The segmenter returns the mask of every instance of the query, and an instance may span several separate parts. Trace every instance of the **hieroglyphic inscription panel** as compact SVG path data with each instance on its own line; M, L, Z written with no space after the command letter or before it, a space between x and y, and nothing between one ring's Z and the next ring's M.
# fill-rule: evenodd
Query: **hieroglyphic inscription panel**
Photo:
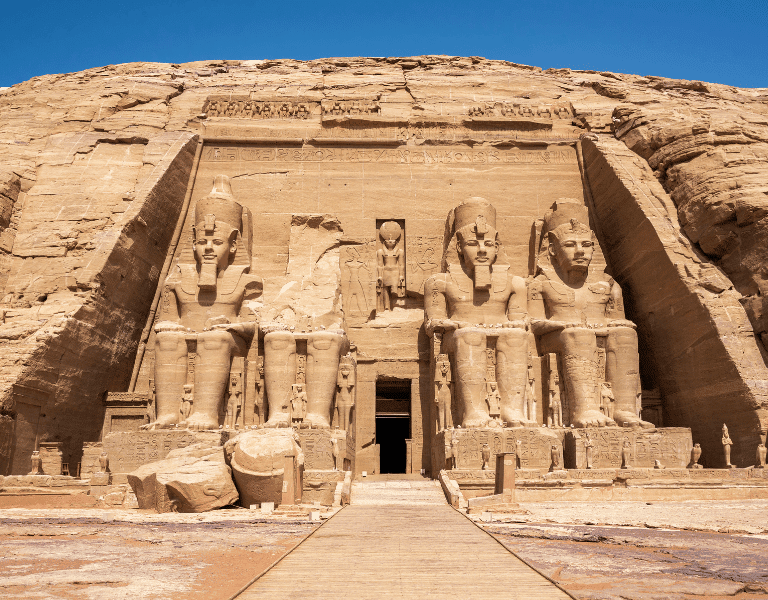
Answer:
M432 275L440 271L443 237L406 234L406 254L408 262L406 272L406 290L412 294L423 294L425 281Z
M621 466L621 451L624 441L629 441L631 452L631 463L633 467L641 467L652 468L658 459L665 468L685 468L689 462L692 445L691 430L687 428L668 428L649 430L638 430L611 427L613 428L589 428L590 437L594 443L592 463L595 469L608 468L617 468ZM576 464L567 464L566 467L582 469L586 467L585 440L586 429L572 429L567 431L564 442L566 456L575 458Z
M369 243L344 246L339 254L343 305L346 320L349 325L358 325L366 322L372 317L376 307L376 244L372 239Z
M502 452L514 452L518 455L519 467L524 468L531 468L548 469L551 464L551 446L555 445L560 449L562 444L560 438L554 433L545 429L533 428L510 428L476 429L450 429L439 433L437 437L437 445L444 445L446 436L449 440L453 435L458 441L459 453L456 468L461 469L482 469L482 446L487 443L491 450L491 465L495 464L494 456Z
M320 470L334 470L334 459L332 451L332 440L330 430L299 430L300 446L304 455L305 465L305 469Z

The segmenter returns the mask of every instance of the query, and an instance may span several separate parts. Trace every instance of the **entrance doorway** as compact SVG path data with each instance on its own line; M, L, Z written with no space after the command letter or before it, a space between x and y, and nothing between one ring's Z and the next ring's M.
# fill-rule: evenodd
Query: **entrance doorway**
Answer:
M411 379L379 379L376 384L376 443L379 448L379 472L383 474L392 473L405 473L407 452L405 441L411 437L410 409L411 405Z

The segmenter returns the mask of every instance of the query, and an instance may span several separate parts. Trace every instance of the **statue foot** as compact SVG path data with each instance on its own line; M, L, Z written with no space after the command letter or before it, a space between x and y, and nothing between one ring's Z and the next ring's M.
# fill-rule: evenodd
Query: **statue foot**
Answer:
M619 426L626 427L637 427L647 429L655 428L654 424L642 420L633 413L626 411L614 411L614 419Z
M513 409L504 412L502 415L502 421L506 422L508 427L534 427L538 425L535 421L530 420L526 418L521 410Z
M304 419L304 423L308 424L311 428L330 429L330 423L329 419L321 416L312 414L308 414Z
M186 429L201 431L204 430L213 430L219 428L218 420L213 418L208 415L201 413L196 413L191 415L185 422Z
M290 423L287 414L278 414L280 415L275 415L269 418L267 422L263 424L263 427L268 428L282 428L289 427Z
M178 424L178 416L175 414L170 414L168 415L164 415L160 417L155 421L141 426L140 429L143 430L151 430L168 428L172 428Z
M589 410L578 415L574 422L574 425L581 428L586 427L595 427L614 426L616 425L615 421L597 410Z
M489 416L478 413L474 413L464 418L462 425L463 428L481 427L485 427L489 420Z

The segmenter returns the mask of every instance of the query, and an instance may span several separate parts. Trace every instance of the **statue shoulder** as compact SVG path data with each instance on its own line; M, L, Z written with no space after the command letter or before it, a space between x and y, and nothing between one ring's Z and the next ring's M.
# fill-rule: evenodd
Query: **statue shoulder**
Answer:
M244 291L244 299L253 299L261 296L263 291L263 282L262 278L256 275L248 273L244 273L241 278L240 284Z
M445 273L438 273L431 276L426 280L425 284L425 288L433 288L439 291L444 292L446 288L447 284L449 280L449 274Z

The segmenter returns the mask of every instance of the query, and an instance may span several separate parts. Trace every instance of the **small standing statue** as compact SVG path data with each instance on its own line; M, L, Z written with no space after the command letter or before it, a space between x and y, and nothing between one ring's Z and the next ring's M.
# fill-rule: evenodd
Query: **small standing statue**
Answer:
M291 406L292 422L297 424L303 422L304 418L306 415L307 395L303 384L294 384L293 389L293 393L291 401Z
M497 383L494 381L487 382L486 400L489 416L494 420L499 420L501 399L498 389Z
M732 465L730 461L731 447L733 443L729 436L728 428L727 428L726 424L723 424L722 431L722 444L724 449L726 468L735 468L735 465Z
M107 451L102 451L98 459L99 463L99 473L105 473L109 472L109 457Z
M182 423L186 421L189 416L191 412L193 401L193 386L190 384L185 384L183 387L184 393L182 397L180 409L181 419Z
M691 463L689 468L696 469L701 469L704 467L698 462L701 456L702 452L701 448L699 443L695 443L691 451Z
M563 427L562 416L562 406L559 387L559 378L555 375L553 382L549 389L548 424L549 427Z
M531 422L536 422L537 416L536 400L535 381L535 377L533 365L529 363L528 368L528 385L526 389L526 405L527 417Z
M636 409L638 417L641 419L642 415L642 387L641 382L639 376L637 380L636 403Z
M353 393L355 384L355 375L351 356L346 356L341 359L337 381L338 392L336 400L336 422L339 428L348 432L350 425L350 417L351 411L354 405Z
M241 377L236 373L232 373L230 377L229 397L226 410L226 422L225 427L228 429L235 429L242 407L242 400Z
M256 394L254 410L256 424L261 425L266 422L265 403L265 392L264 369L264 357L260 356L258 359L258 378L256 382Z
M44 474L42 467L42 459L40 455L38 450L32 451L31 460L31 470L28 475L40 475Z
M489 470L490 454L490 448L488 444L484 443L481 450L482 460L482 470Z
M762 469L766 468L766 457L768 453L768 449L767 449L765 444L761 439L761 443L757 447L757 461L756 468L762 468Z
M560 470L560 453L559 449L557 445L553 444L551 447L551 453L550 451L551 459L551 464L550 471Z
M629 440L624 440L621 452L621 461L622 459L621 469L631 469L631 451L630 444Z
M392 310L394 303L393 298L405 296L405 262L402 248L396 248L402 235L402 229L396 221L387 221L381 225L379 232L384 247L377 251L377 294L379 298L379 310Z
M589 431L586 431L585 434L586 438L585 443L586 469L593 469L592 458L593 460L593 455L594 441L591 439Z
M615 398L612 389L611 383L607 382L601 382L601 387L600 410L606 417L613 419Z
M444 441L445 467L446 470L450 470L456 467L453 463L453 454L452 450L451 439L447 436L445 436Z
M451 444L451 461L454 469L458 468L459 446L459 441L457 437L452 437Z
M438 431L451 429L453 427L451 407L452 403L451 378L451 372L449 359L447 354L440 354L437 359L435 381L435 402L437 406L438 416Z
M339 472L339 464L340 452L339 447L338 440L335 436L332 440L332 453L334 460L334 470Z

